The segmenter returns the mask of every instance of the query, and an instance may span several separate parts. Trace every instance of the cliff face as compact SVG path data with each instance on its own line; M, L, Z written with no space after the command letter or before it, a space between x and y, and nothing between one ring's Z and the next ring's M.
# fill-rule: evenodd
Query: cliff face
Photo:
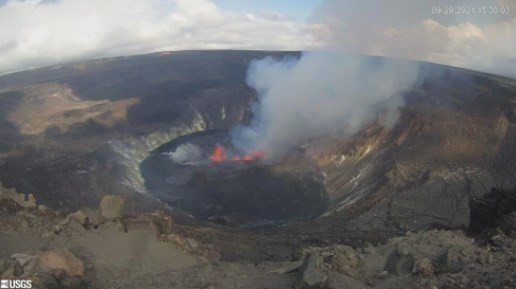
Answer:
M38 202L57 207L95 206L102 194L117 193L129 196L128 207L136 209L161 205L150 196L140 170L141 163L158 147L184 135L199 131L231 127L249 120L251 104L256 95L244 82L249 61L272 54L279 56L292 53L229 51L167 53L84 62L17 73L0 77L0 180L4 186L25 193L33 193ZM396 230L428 228L436 225L455 227L467 226L469 221L469 199L486 194L494 186L503 188L516 186L516 85L514 81L476 72L430 64L421 64L422 76L419 87L405 95L405 105L396 124L389 129L373 124L347 141L329 142L315 154L329 199L328 210L301 230L321 232L338 223L344 230Z
M332 153L319 156L320 163L327 176L326 182L330 195L334 200L327 216L334 215L353 219L347 225L354 229L380 230L397 229L422 229L434 226L467 227L469 220L468 201L489 192L492 187L510 188L516 186L515 167L516 154L515 150L516 126L512 116L516 101L515 85L513 81L496 79L449 68L438 69L425 64L421 69L429 71L420 89L410 92L405 98L406 104L395 127L390 131L373 125L358 135L353 141L335 149Z

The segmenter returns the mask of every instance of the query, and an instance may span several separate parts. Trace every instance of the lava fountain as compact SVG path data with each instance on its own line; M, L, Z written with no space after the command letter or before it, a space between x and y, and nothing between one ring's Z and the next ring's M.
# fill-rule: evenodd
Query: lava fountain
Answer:
M214 150L212 155L210 157L211 160L215 162L220 162L225 161L226 157L226 155L224 147L217 145Z
M216 145L214 149L212 154L209 158L214 162L222 162L227 160L230 159L233 161L256 161L263 160L264 156L264 152L259 150L253 150L248 153L244 155L234 155L230 158L227 157L226 151L224 147L220 145Z

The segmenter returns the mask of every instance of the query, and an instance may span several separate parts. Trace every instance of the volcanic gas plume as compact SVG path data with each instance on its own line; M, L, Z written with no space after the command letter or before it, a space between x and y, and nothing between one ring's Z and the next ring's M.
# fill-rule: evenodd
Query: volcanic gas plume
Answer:
M165 155L169 156L174 162L179 163L193 163L201 160L202 156L202 152L200 148L197 146L190 143L186 143L188 144L183 144L177 147L175 151L165 153Z
M318 53L312 52L303 54L300 59L290 57L279 59L268 57L251 63L248 69L247 83L258 92L258 103L253 106L253 118L249 126L238 126L231 132L233 145L240 151L248 152L255 150L263 151L265 159L269 161L281 158L292 148L303 144L312 139L330 136L334 138L347 138L371 122L378 121L386 125L391 125L397 120L399 107L404 105L403 93L413 87L418 75L418 64L407 61L346 56L335 53Z

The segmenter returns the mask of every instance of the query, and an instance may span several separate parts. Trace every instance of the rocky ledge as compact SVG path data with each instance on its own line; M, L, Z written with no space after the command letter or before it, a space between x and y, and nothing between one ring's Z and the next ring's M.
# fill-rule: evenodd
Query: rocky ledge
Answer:
M221 250L217 241L224 236L238 240L244 232L220 233L227 228L210 225L185 226L175 223L171 216L161 212L128 216L124 214L124 199L119 196L105 196L96 210L84 209L69 213L51 210L32 201L28 205L13 194L11 198L6 197L0 201L0 244L0 278L10 280L32 280L33 288L248 288L482 288L513 288L516 281L516 220L514 208L499 214L473 236L462 231L436 230L406 233L381 244L365 244L353 247L341 244L326 246L298 246L298 252L290 257L253 262L246 254L253 255L252 250L242 250L245 246L261 239L255 238L246 242L234 241L233 251L242 251L240 260L229 260L227 250ZM479 214L489 211L503 192L476 201L471 214ZM256 245L256 249L272 256L273 252ZM216 238L196 238L200 235L219 236ZM292 241L285 239L278 242Z

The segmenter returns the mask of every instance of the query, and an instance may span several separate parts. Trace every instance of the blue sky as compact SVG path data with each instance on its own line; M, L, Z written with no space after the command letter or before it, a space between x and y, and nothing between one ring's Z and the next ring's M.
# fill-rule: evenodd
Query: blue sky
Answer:
M307 20L311 15L315 8L321 4L321 0L246 0L215 0L215 2L221 9L234 10L241 12L273 11L293 17L299 20Z

